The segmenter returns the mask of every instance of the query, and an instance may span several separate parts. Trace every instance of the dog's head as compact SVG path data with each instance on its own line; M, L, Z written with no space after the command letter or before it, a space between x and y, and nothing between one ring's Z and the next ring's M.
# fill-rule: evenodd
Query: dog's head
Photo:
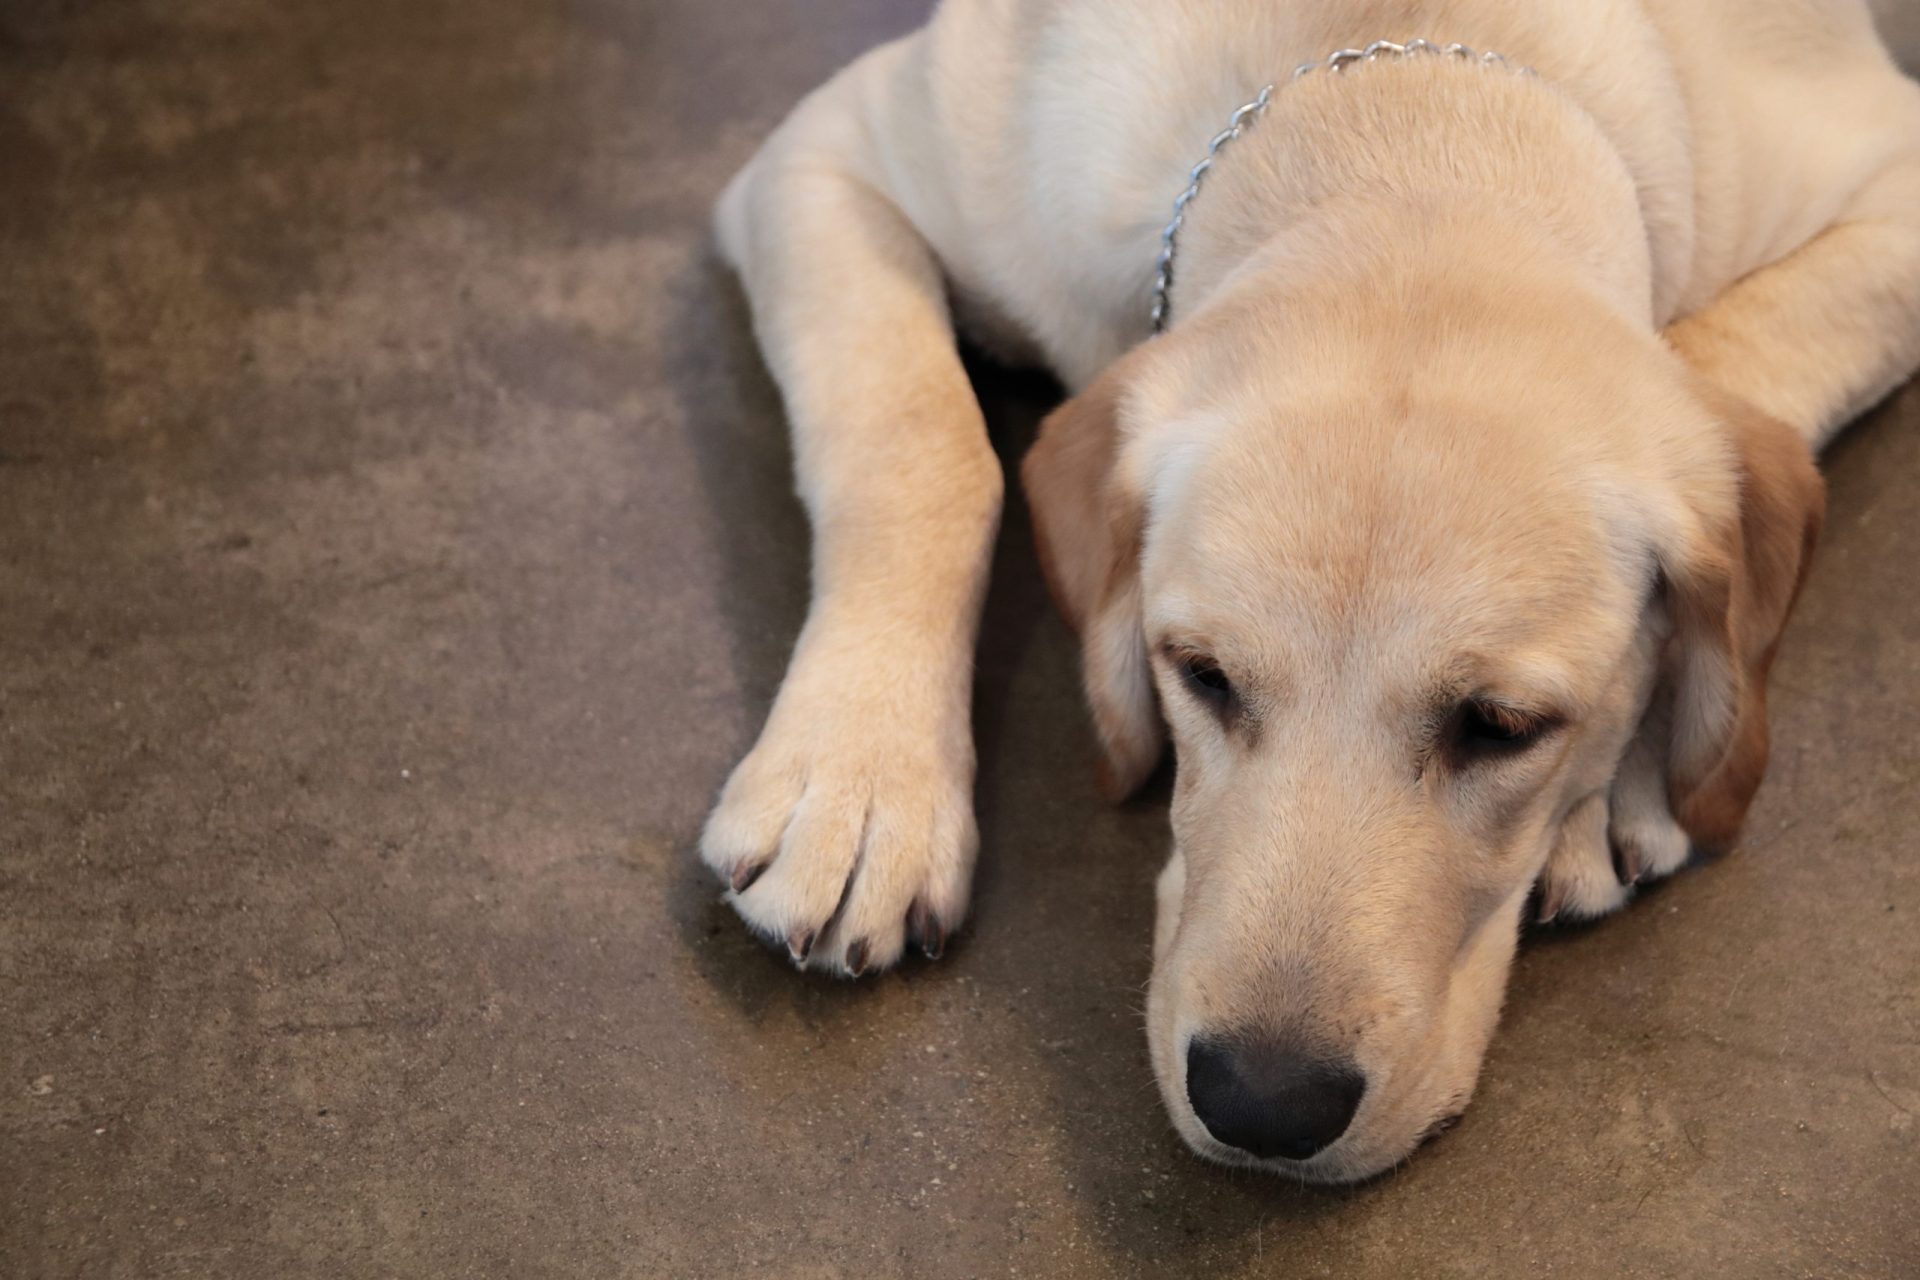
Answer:
M1392 307L1357 302L1349 292L1221 305L1136 350L1049 418L1022 469L1050 584L1084 645L1084 672L1111 793L1127 794L1153 769L1170 737L1177 755L1172 856L1161 880L1148 1025L1154 1067L1177 1129L1200 1154L1333 1182L1386 1169L1466 1103L1498 1012L1524 903L1571 808L1606 789L1635 732L1657 725L1672 818L1702 846L1732 840L1766 764L1764 676L1819 526L1823 492L1806 447L1787 427L1704 386L1664 346L1597 302L1549 284L1440 277L1390 288Z

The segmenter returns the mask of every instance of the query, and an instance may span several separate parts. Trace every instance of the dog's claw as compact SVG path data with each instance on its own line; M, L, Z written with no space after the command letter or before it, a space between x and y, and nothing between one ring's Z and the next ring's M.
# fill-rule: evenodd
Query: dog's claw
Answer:
M846 958L846 965L849 976L858 978L866 971L870 948L867 940L862 939L849 946Z
M1646 872L1644 862L1637 847L1623 841L1613 841L1610 846L1613 867L1617 880L1622 887L1630 887L1638 883Z
M1550 879L1543 887L1535 920L1541 924L1551 923L1559 914L1565 904L1566 892L1564 888Z
M759 877L768 864L764 863L743 863L734 869L729 878L730 889L736 894L745 892Z
M813 930L796 930L787 938L787 944L790 955L796 965L804 966L815 943L816 935Z
M946 934L944 923L922 902L916 900L910 909L907 925L907 945L916 948L928 959L938 959L943 952Z

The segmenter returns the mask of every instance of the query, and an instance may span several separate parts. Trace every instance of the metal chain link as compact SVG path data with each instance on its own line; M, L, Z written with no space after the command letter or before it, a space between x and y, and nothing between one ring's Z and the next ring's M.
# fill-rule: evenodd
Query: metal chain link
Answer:
M1190 205L1222 147L1238 138L1267 111L1278 84L1269 82L1254 99L1234 110L1226 126L1208 142L1205 156L1188 172L1189 182L1173 203L1173 216L1161 233L1161 249L1157 257L1151 320L1154 333L1163 331L1169 319L1169 298L1177 237ZM1529 77L1535 74L1531 68L1517 65L1493 51L1479 52L1461 43L1440 45L1422 38L1402 43L1380 39L1360 49L1341 49L1320 60L1300 64L1289 75L1288 84L1316 70L1337 74L1353 63L1374 61L1382 57L1397 58L1431 55L1511 69Z

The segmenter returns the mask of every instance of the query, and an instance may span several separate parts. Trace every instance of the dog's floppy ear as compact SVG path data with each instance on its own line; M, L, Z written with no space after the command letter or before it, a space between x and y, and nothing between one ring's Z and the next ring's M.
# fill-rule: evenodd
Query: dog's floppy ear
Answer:
M1142 498L1122 481L1119 466L1130 360L1122 360L1046 418L1021 468L1041 563L1055 602L1082 642L1084 683L1102 750L1100 785L1110 798L1121 799L1135 790L1154 769L1164 750L1165 734L1153 688L1143 629L1139 563L1144 511Z
M1769 744L1764 687L1777 644L1804 579L1824 516L1824 487L1806 443L1787 425L1715 388L1701 390L1726 430L1738 464L1738 507L1701 513L1687 544L1664 559L1675 631L1671 660L1673 719L1669 761L1669 797L1674 815L1696 844L1713 849L1733 843L1766 768Z

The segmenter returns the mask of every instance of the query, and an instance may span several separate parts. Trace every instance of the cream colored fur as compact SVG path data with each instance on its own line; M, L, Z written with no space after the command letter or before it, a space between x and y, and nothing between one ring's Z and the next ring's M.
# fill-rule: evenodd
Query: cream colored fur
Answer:
M1366 1070L1366 1101L1343 1138L1290 1173L1341 1181L1386 1168L1471 1095L1530 891L1554 914L1599 915L1686 859L1691 842L1729 842L1765 763L1764 673L1819 524L1819 490L1806 456L1920 365L1920 89L1898 72L1856 0L1053 0L947 0L924 30L868 54L802 103L726 191L716 221L792 419L799 486L814 522L814 603L766 730L725 787L701 845L743 919L813 967L856 973L892 964L912 941L934 951L964 916L975 847L969 665L1003 482L955 350L954 314L995 350L1043 361L1079 394L1045 428L1025 471L1055 591L1086 643L1088 690L1116 791L1138 780L1170 737L1178 756L1173 853L1161 882L1148 1027L1155 1069L1176 1127L1203 1155L1251 1161L1210 1138L1186 1104L1182 1045L1201 1032L1250 1027L1338 1046ZM1188 167L1234 107L1296 63L1377 38L1418 37L1496 49L1538 77L1432 60L1378 63L1297 81L1214 168L1182 234L1169 333L1149 341L1146 320L1158 233ZM1513 704L1553 722L1536 747L1487 763L1448 755L1445 709L1466 698ZM1209 710L1180 675L1194 653L1233 677L1232 714Z

